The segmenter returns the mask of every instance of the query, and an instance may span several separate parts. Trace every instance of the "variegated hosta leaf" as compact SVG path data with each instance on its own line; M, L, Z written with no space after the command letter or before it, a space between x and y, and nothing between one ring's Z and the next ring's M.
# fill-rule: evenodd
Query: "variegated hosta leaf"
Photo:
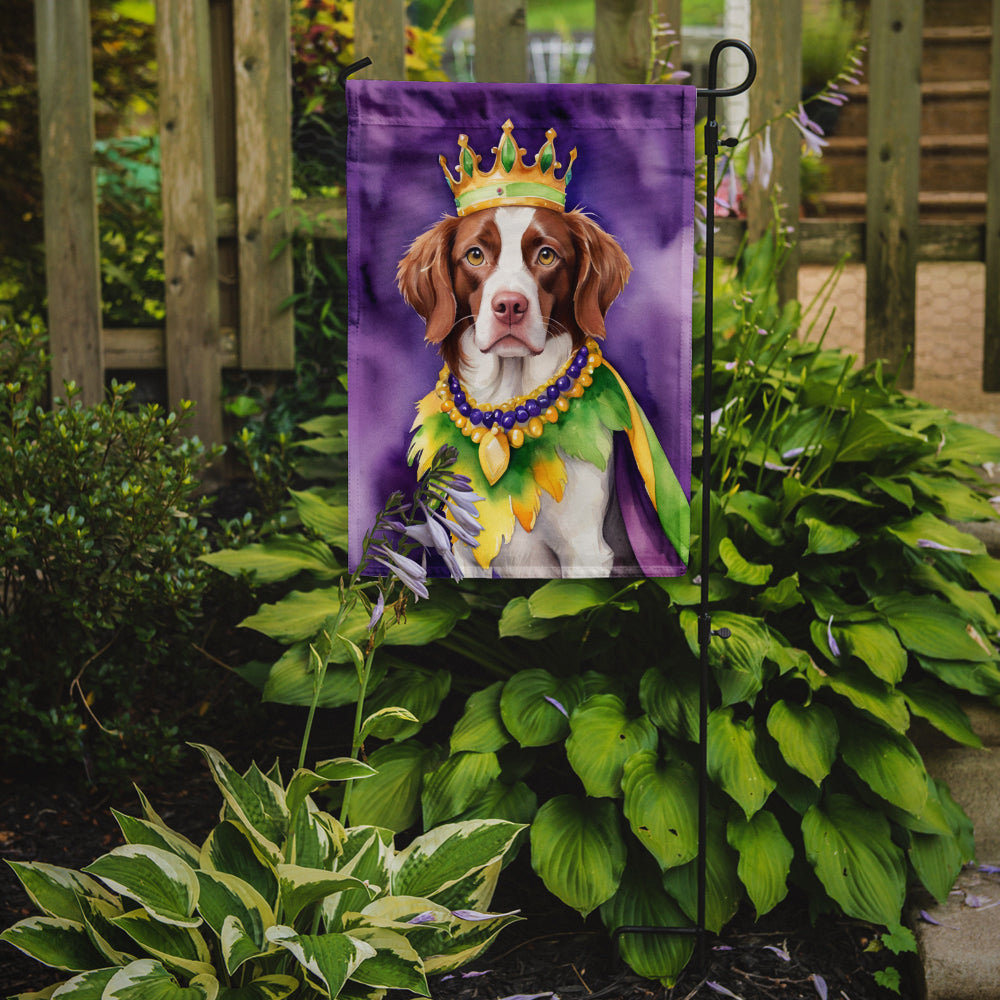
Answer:
M139 950L133 940L116 927L113 921L124 912L120 902L110 903L105 900L87 896L80 899L85 924L92 942L105 958L105 964L123 966L140 957Z
M477 800L500 775L501 769L495 753L461 752L450 756L434 771L426 775L421 798L424 826L429 828L448 820L452 820Z
M440 974L452 971L468 964L480 956L490 945L503 928L522 918L515 912L500 914L478 914L475 919L467 919L461 916L469 911L452 911L453 922L449 933L442 932L438 943L429 954L424 956L424 969L427 974Z
M61 984L53 992L51 987L43 993L21 994L12 1000L26 999L30 997L37 998L50 997L56 1000L99 1000L103 997L105 988L121 967L116 966L88 971L72 978Z
M310 798L294 815L288 843L285 846L286 861L309 868L330 869L336 867L336 860L341 850L345 835L343 826L332 816L317 809Z
M655 863L638 855L630 859L617 892L600 907L600 915L607 930L613 933L618 927L688 927L692 924L675 901L663 889ZM618 945L621 956L637 974L658 981L671 987L692 956L695 936L688 934L625 934L620 936Z
M759 917L768 912L788 894L787 879L795 850L783 833L775 815L762 809L749 819L737 816L729 822L727 830L728 843L740 853L737 872Z
M500 708L500 696L504 685L502 681L498 681L488 687L473 694L468 699L462 716L455 725L451 736L450 749L452 754L462 751L495 752L511 741L511 736L503 725Z
M300 980L288 975L274 974L259 977L244 985L237 987L223 987L219 994L217 1000L284 1000L292 995L300 987Z
M434 900L452 911L465 908L483 911L489 910L506 856L484 867L478 869L435 894Z
M483 820L446 824L419 836L394 858L391 879L391 891L395 894L412 895L432 898L465 877L499 861L510 848L522 826L501 820Z
M658 732L652 720L646 715L631 720L626 713L624 701L614 695L593 695L574 710L570 720L571 733L566 742L566 753L570 765L581 780L588 796L618 798L622 793L621 789L623 768L628 758L638 751L655 749L658 741Z
M181 970L190 975L207 974L213 972L210 952L202 935L194 929L160 922L150 916L145 910L138 909L113 918L112 923L123 931L148 953L159 959L169 967Z
M827 706L815 701L806 706L777 699L769 712L766 724L768 731L778 744L783 758L792 767L809 778L818 786L830 772L835 758L839 737L839 730L833 713Z
M623 774L624 812L636 837L657 861L662 870L686 863L696 856L698 851L697 782L691 766L678 760L661 761L653 750L638 752L626 761Z
M79 921L83 916L79 900L80 896L89 896L113 903L117 900L96 879L75 870L38 862L8 861L9 865L36 907L46 915Z
M296 770L289 783L285 795L286 806L289 814L294 815L307 797L317 790L330 782L366 778L374 776L377 772L373 767L353 758L336 758L319 763L313 770L303 768Z
M214 779L229 809L246 828L267 858L276 864L281 854L279 846L286 836L289 817L283 789L258 771L251 770L247 776L242 776L231 767L222 755L211 747L195 744L208 761Z
M550 799L541 806L532 825L530 834L532 865L550 892L585 916L614 894L619 885L626 861L626 846L621 834L616 805L609 800L562 795Z
M852 722L849 739L843 741L841 753L845 762L875 793L906 812L917 815L923 811L928 795L927 774L920 755L907 737L856 718Z
M385 928L360 926L351 931L351 937L365 942L375 949L375 955L365 960L351 975L351 979L368 986L390 989L404 989L421 996L430 996L421 957L403 935Z
M374 890L370 890L360 879L335 871L325 871L293 865L281 864L278 868L282 909L285 918L293 922L305 907L324 899L329 896L347 889L360 889L369 893L369 899L374 895Z
M127 842L131 844L142 844L159 848L173 853L193 867L197 866L200 852L199 848L184 836L160 824L146 820L129 816L113 809L111 810Z
M219 994L219 984L213 975L200 975L191 980L187 987L180 986L174 976L158 962L150 959L141 959L118 971L109 981L102 996L102 1000L216 1000Z
M826 890L848 916L883 925L899 923L905 892L905 866L901 849L893 843L888 821L880 812L867 807L846 794L832 794L823 802L810 808L803 819L802 827L806 856Z
M366 887L354 889L347 889L324 899L322 905L324 925L327 930L343 930L342 919L345 913L361 911L370 901L372 892L383 892L387 890L390 879L391 858L393 853L391 832L372 827L352 827L347 832L337 869L341 874L353 876L361 881Z
M127 844L112 850L83 870L100 878L110 889L139 903L151 916L164 923L185 927L196 927L202 921L195 913L199 891L198 880L192 867L172 852L142 844Z
M705 926L714 933L719 933L724 925L732 918L744 896L744 890L737 874L737 856L727 843L725 822L722 814L714 810L709 813L707 828ZM662 877L663 886L692 921L697 919L698 901L698 862L696 858L687 864L667 870Z
M217 871L234 876L251 885L273 908L277 905L278 893L277 875L273 866L250 836L243 825L232 821L224 821L216 826L202 846L200 861L200 868L205 871Z
M256 954L266 950L264 931L276 922L273 910L264 898L248 883L226 873L198 871L200 894L198 908L207 923L221 940L227 920L237 920L242 937L249 938ZM232 948L226 949L227 970L231 975L248 956L244 954L246 949L240 944L240 960L234 964L230 964ZM229 936L233 940L235 929L230 929Z
M501 716L504 726L523 747L548 745L564 738L569 730L568 717L584 696L583 684L579 677L560 679L544 669L530 669L518 672L505 683L500 700Z
M761 808L777 784L758 763L756 752L756 735L753 718L738 722L733 717L733 707L714 709L708 719L707 767L710 778L739 804L748 818Z
M34 916L20 921L0 933L0 940L9 943L38 961L53 968L76 972L101 967L107 963L95 949L83 924L79 922L57 917Z
M347 980L364 961L375 956L375 949L365 942L342 933L332 933L320 935L299 935L289 926L277 925L266 932L269 941L289 951L313 981L318 982L332 996L337 996Z

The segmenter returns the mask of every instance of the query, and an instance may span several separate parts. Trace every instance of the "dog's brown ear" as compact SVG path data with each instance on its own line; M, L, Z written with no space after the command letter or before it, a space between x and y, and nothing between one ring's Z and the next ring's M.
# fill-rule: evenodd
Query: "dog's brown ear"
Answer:
M577 279L574 300L574 310L577 323L584 334L600 338L605 336L604 318L611 304L623 290L633 268L627 256L617 242L596 223L581 212L573 211L565 215L577 247Z
M455 229L460 220L449 216L418 237L398 265L397 282L404 299L426 322L425 339L431 343L441 343L450 332L456 320L457 305L453 290L450 261L450 255Z

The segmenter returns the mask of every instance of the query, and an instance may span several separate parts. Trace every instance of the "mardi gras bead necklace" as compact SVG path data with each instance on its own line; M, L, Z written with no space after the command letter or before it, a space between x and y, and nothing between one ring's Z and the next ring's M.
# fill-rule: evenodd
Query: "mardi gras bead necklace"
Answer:
M568 412L571 398L580 398L592 383L593 373L603 360L598 343L590 337L564 364L554 376L527 395L511 398L501 405L481 404L469 395L456 376L445 366L442 370L435 391L441 401L440 410L448 415L457 428L479 446L478 456L483 472L491 486L497 483L509 465L511 448L520 448L527 440L541 438L547 424L555 424L561 414Z

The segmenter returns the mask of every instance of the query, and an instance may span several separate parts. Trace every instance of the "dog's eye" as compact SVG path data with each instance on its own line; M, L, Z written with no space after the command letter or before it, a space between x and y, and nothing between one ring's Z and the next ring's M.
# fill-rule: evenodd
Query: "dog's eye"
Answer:
M465 257L466 261L473 266L478 266L485 262L485 255L481 248L477 247L474 247L466 252Z
M558 255L551 247L545 246L540 249L537 256L537 260L539 264L546 266L552 265L556 262Z

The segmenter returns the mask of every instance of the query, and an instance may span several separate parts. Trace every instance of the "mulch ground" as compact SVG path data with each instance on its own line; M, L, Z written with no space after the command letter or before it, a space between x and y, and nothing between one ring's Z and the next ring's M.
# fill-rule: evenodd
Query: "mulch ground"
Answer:
M885 952L866 950L873 940L872 929L858 922L825 918L812 927L802 901L788 901L756 925L750 914L740 914L719 938L705 939L705 968L689 967L672 990L636 976L619 960L595 916L584 923L545 892L523 855L503 873L494 906L499 911L519 908L526 919L502 932L492 948L470 967L448 978L431 977L434 1000L498 1000L509 997L635 1000L686 1000L734 996L749 1000L829 997L833 1000L885 1000L893 996L875 983L873 973L893 964L903 972L902 997L919 995L904 963ZM110 808L139 815L137 798L127 791L109 797L75 782L73 776L7 775L0 779L0 859L36 860L78 869L122 842ZM218 812L219 796L199 756L192 751L192 766L148 794L154 806L168 824L197 840L208 832ZM61 978L8 945L0 943L0 996L41 988ZM0 927L8 926L34 912L8 866L0 865ZM220 746L237 763L240 759L239 746Z

